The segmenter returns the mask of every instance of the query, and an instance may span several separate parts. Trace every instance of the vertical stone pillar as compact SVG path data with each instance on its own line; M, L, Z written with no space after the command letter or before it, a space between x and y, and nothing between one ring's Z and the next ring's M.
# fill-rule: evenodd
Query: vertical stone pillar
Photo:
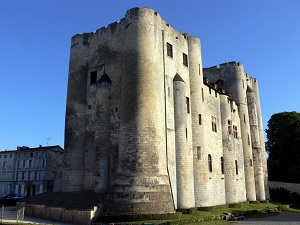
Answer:
M249 116L249 121L250 125L251 135L253 154L254 173L256 188L256 194L257 200L265 200L265 193L264 180L263 171L262 158L261 156L262 152L261 147L259 130L258 125L257 116L255 94L252 90L248 90L247 93L247 97Z
M189 59L190 93L191 104L192 124L192 137L194 157L193 161L194 179L195 207L200 207L204 198L205 192L203 187L206 182L202 181L203 177L201 175L203 168L207 166L207 161L200 158L201 150L201 146L203 150L203 142L204 144L203 136L203 132L202 117L204 117L204 109L203 109L201 88L203 85L203 78L202 63L201 48L200 39L195 37L188 37L188 53Z
M188 146L188 142L191 137L188 137L187 120L187 110L186 85L182 78L177 74L174 78L173 86L174 102L174 110L175 132L175 139L176 159L176 163L177 171L176 169L177 185L177 208L191 208L195 206L194 197L194 191L193 168L193 152L189 150Z
M109 166L110 152L110 132L111 128L110 121L110 115L111 93L110 88L111 84L111 80L105 72L97 83L96 102L96 124L95 139L96 145L95 143L96 148L95 155L95 175L94 173L95 179L95 186L94 191L97 193L101 192L105 192L109 186L110 172Z
M270 199L269 187L268 180L268 170L267 165L266 150L264 138L264 132L262 118L261 108L260 101L258 84L258 80L256 79L255 78L252 86L256 95L256 105L258 120L258 124L260 137L261 147L261 153L263 168L264 178L264 182L266 199Z
M220 95L221 106L221 110L222 114L221 115L222 131L223 153L223 164L224 170L225 188L226 204L235 203L239 202L239 198L237 190L238 186L235 164L235 160L237 159L236 154L237 156L236 149L234 139L232 131L232 124L231 126L231 132L228 131L228 119L232 123L231 106L231 102L228 102L228 95Z

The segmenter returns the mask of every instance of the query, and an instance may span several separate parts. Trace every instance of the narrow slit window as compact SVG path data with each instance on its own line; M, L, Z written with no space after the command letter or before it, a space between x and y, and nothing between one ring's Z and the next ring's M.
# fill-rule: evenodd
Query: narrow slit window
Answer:
M173 58L173 46L169 43L167 43L167 55L172 58Z
M204 103L204 91L202 87L201 91L202 89L202 100Z
M202 121L201 114L198 114L199 125L202 125Z
M201 158L201 147L199 146L197 146L197 159L200 160Z
M221 162L221 173L224 174L224 158L222 157L220 158Z
M97 80L97 71L93 71L92 73L91 71L90 81L90 85L96 84Z
M184 52L183 54L183 66L184 64L187 68L188 66L188 58L186 54Z
M212 115L212 123L211 121L212 126L212 130L213 132L217 132L217 121L216 117L213 117Z
M209 172L212 172L212 158L210 154L208 154L208 166Z
M231 120L228 120L228 134L231 134L232 132L232 124Z
M235 162L236 175L238 175L238 163L236 159Z
M236 138L238 138L237 126L233 125L233 134L234 138L238 139Z
M189 99L190 98L186 97L186 101L187 113L190 113L190 104Z

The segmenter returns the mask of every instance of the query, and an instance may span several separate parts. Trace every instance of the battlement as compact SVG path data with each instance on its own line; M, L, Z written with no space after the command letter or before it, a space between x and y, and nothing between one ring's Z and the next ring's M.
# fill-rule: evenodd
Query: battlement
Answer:
M136 7L131 9L126 12L125 17L117 21L102 27L93 32L88 32L75 34L71 39L71 48L80 44L88 46L91 39L96 35L96 36L100 36L109 34L109 35L113 36L115 35L117 30L120 29L125 30L132 22L142 20L150 24L155 24L157 21L154 20L160 20L160 23L164 25L165 27L169 29L173 29L173 31L175 31L185 39L187 39L190 35L187 33L182 33L178 31L174 28L168 24L166 22L160 15L160 14L156 12L152 9L147 7L141 8ZM152 16L155 15L155 17Z

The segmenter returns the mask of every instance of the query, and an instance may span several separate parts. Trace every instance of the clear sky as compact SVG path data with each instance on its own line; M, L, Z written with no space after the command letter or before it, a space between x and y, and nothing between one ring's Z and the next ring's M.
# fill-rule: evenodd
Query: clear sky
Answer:
M182 33L188 33L201 39L202 47L203 67L209 67L230 61L238 61L243 63L246 72L251 76L257 78L259 82L264 129L272 114L285 111L295 111L300 112L300 77L300 4L300 0L121 0L0 0L0 149L15 150L17 146L37 147L41 145L59 145L64 148L64 126L69 58L70 42L72 36L78 33L91 32L123 18L127 10L134 7L151 7L161 15L169 24Z

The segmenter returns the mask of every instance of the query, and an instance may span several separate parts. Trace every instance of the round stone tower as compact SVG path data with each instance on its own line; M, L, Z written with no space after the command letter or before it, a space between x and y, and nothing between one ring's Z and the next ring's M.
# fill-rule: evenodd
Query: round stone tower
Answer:
M161 34L157 34L154 26L156 18L154 11L148 8L133 8L126 13L125 20L124 53L124 57L121 94L121 109L118 166L114 184L108 191L105 201L105 206L104 213L109 214L150 214L173 213L175 212L168 176L166 164L166 146L164 96L163 68L158 66L159 64L156 54L162 54L162 45L158 44L161 40Z
M64 164L62 190L69 192L82 190L84 183L84 162L83 149L85 148L86 138L85 124L86 118L85 116L86 106L87 80L88 68L86 61L88 57L89 49L84 40L86 38L84 35L78 37L75 35L72 39L72 44L71 48L69 69L67 99L66 114L65 137L65 145Z
M189 65L190 87L191 107L193 135L193 149L195 157L193 162L194 172L194 182L195 202L195 206L198 207L202 205L204 197L207 194L203 188L205 183L201 174L206 166L207 162L201 158L201 149L204 142L203 137L203 133L202 118L204 114L203 103L201 100L202 98L202 94L201 92L203 84L202 59L201 52L201 46L200 39L195 37L190 36L188 39Z
M220 74L229 85L229 91L232 95L233 100L235 101L238 106L238 111L240 120L241 132L241 136L243 141L244 161L245 178L246 188L246 195L248 201L255 201L256 199L255 183L254 176L253 160L251 142L249 145L249 141L250 130L248 110L246 91L246 77L245 77L243 64L234 62L228 62L230 63L220 64Z

